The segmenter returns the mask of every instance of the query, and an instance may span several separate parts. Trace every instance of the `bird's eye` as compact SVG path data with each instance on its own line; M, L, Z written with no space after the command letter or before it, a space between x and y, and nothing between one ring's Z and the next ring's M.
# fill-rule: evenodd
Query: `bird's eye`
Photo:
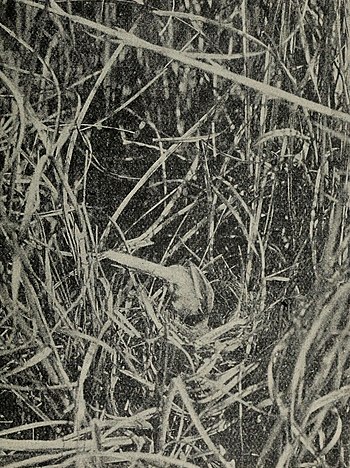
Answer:
M194 326L203 320L203 314L191 314L184 318L183 323L188 326Z

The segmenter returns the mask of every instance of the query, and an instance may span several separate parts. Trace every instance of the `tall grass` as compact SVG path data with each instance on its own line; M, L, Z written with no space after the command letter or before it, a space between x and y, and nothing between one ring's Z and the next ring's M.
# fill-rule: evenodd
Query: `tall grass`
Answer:
M349 7L344 0L302 2L200 1L107 2L2 0L1 134L0 195L0 324L1 464L6 467L133 466L229 467L317 467L349 466L349 234ZM211 289L216 295L209 317L178 314L179 299L211 306Z

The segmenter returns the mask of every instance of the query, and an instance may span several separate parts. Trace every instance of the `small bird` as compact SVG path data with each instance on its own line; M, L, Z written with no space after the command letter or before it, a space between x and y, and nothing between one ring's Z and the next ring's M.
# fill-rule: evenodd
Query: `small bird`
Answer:
M98 258L111 260L123 266L135 269L139 271L164 280L172 286L173 292L173 299L172 303L175 310L183 317L194 316L200 316L202 320L208 317L213 309L214 299L214 292L210 283L203 273L197 266L192 263L187 267L180 265L165 266L122 252L109 250L100 254Z

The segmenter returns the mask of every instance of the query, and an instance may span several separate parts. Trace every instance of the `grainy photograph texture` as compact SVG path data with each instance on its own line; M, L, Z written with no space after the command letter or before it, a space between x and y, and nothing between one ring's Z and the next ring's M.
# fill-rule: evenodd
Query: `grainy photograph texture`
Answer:
M0 0L0 445L0 466L8 468L180 467L187 468L350 468L350 282L349 278L350 1L344 0Z

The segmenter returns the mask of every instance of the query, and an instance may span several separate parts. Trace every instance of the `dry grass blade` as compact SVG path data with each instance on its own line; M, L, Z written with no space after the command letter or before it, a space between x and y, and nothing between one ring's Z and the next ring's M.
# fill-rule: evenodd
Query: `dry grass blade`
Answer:
M4 379L17 374L24 371L29 368L38 364L48 357L51 353L52 352L50 348L46 347L37 353L26 362L25 364L10 371L2 373L0 373L0 378Z
M71 460L66 464L59 463L59 465L53 465L54 461L59 460L63 458L69 457L75 453L71 450L61 450L60 454L49 453L51 454L40 455L28 458L22 461L9 463L4 466L7 468L19 468L39 466L43 463L46 463L46 466L50 467L54 467L69 466L71 462Z
M198 431L203 440L211 451L212 451L215 457L225 467L229 468L230 465L219 452L217 448L212 441L209 436L205 428L202 424L195 410L189 397L185 386L181 378L182 377L177 377L174 384L180 395L185 405L193 423Z

